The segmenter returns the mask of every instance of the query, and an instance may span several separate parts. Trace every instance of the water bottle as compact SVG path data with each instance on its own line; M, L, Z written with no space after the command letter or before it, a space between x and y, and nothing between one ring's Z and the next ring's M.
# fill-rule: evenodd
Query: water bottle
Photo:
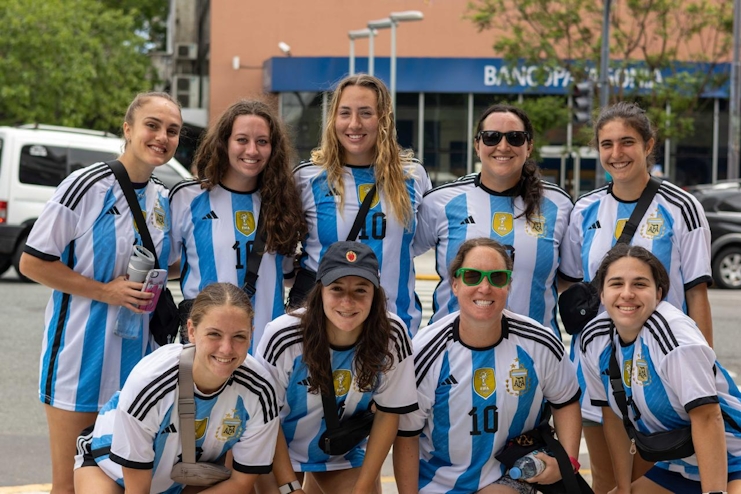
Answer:
M141 283L145 281L146 276L149 270L153 268L155 259L153 254L147 249L138 245L134 245L127 269L127 280ZM135 339L139 338L143 331L143 318L145 314L136 313L125 307L121 306L118 313L114 330L114 334L122 338L129 339Z
M518 459L515 463L513 467L509 469L509 476L515 480L525 480L537 476L545 470L546 466L545 462L535 456L538 453L543 453L546 451L542 450L536 450Z

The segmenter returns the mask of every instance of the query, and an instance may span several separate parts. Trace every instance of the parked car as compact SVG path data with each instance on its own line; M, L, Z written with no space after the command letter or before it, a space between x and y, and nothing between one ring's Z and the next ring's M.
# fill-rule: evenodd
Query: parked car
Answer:
M721 288L730 289L741 289L741 181L725 181L714 184L692 186L688 190L695 195L704 207L711 231L711 257L712 273L715 285Z
M62 180L75 170L99 162L115 159L122 151L123 140L106 132L46 125L32 124L18 127L0 127L0 276L13 264L17 272L21 254L25 246L25 240L42 209ZM174 159L157 169L154 175L168 187L192 175ZM26 280L19 272L21 279Z

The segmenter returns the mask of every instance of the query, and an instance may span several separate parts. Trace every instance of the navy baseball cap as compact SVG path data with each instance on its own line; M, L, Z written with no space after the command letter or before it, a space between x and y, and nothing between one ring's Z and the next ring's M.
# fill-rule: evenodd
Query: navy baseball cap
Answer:
M379 287L379 266L378 261L372 249L366 245L356 241L339 241L329 247L320 261L317 273L317 280L326 286L345 276L359 276L371 282L375 287Z

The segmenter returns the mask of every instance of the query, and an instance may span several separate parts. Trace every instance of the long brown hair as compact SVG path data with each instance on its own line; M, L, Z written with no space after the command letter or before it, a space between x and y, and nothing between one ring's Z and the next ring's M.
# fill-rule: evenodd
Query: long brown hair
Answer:
M543 196L543 186L541 180L540 170L534 159L528 158L525 162L522 169L519 185L519 193L525 204L525 209L523 213L517 217L525 216L528 220L539 213L541 200ZM529 135L528 143L533 144L534 129L531 121L525 112L521 109L512 105L500 104L495 104L486 109L479 118L476 128L474 141L479 139L479 133L482 129L483 123L486 118L493 113L512 113L522 121L525 130Z
M378 130L374 160L374 173L378 192L384 193L397 220L402 224L410 228L413 217L411 199L405 181L404 163L412 162L413 156L412 150L402 150L398 144L390 93L382 81L366 73L346 77L337 86L333 93L328 113L328 118L323 133L320 147L313 150L311 154L311 161L326 170L328 183L340 200L339 207L341 211L344 207L343 184L343 149L337 137L335 123L342 92L347 86L357 86L369 89L375 93L377 98Z
M373 390L377 384L378 373L389 371L394 360L388 346L391 335L391 325L386 310L386 294L380 286L374 289L374 295L369 316L364 322L360 336L355 345L354 363L356 372L355 381L357 388L365 392ZM321 283L317 283L308 295L306 303L306 311L300 315L303 340L303 361L307 367L311 378L308 392L329 394L328 384L333 382L331 363L329 356L330 345L326 328L326 316L324 312Z
M197 175L202 181L202 187L210 191L220 183L229 168L228 143L236 118L243 115L253 115L263 118L269 127L272 152L269 161L258 177L258 185L261 196L261 204L260 221L267 235L266 250L289 256L294 255L298 243L308 231L292 171L291 159L293 155L293 150L282 122L274 113L270 106L260 100L240 100L230 106L209 130L197 150L194 160Z
M634 129L641 136L645 149L651 139L656 140L656 132L647 114L638 104L629 102L622 101L602 109L594 124L594 137L593 146L599 150L599 134L604 125L614 120L621 120L625 125ZM646 158L647 170L650 170L655 162L655 154L656 146L653 147Z

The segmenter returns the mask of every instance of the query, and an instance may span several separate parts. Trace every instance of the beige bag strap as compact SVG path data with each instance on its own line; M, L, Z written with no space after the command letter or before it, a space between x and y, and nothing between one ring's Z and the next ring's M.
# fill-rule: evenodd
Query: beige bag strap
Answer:
M182 449L182 463L196 463L195 448L195 413L194 386L192 372L195 350L195 346L191 344L184 345L180 357L180 361L178 381L179 392L178 403L181 447Z

